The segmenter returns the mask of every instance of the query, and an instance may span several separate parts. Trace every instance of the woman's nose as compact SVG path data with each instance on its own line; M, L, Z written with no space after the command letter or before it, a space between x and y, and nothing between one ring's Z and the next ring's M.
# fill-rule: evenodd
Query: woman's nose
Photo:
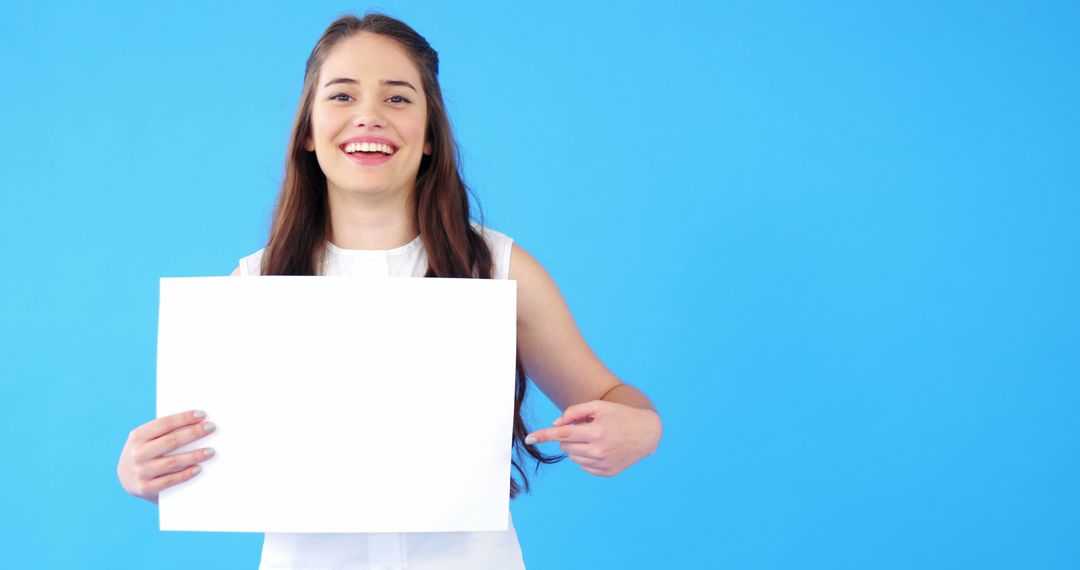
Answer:
M369 103L357 106L357 111L352 120L353 125L357 127L381 128L385 126L385 118L378 110L376 105Z
M381 128L384 126L384 121L380 118L374 115L368 114L358 114L353 120L354 126L358 127Z

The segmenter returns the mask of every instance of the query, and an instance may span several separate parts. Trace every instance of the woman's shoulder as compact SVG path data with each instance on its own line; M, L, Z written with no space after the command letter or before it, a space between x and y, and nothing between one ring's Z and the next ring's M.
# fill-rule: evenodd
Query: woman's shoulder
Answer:
M509 276L510 261L514 240L506 234L476 222L472 222L472 226L481 236L484 240L492 254L493 266L493 277L499 279L507 279Z
M470 225L487 240L494 243L513 242L513 238L502 232L481 224L481 223L473 221Z

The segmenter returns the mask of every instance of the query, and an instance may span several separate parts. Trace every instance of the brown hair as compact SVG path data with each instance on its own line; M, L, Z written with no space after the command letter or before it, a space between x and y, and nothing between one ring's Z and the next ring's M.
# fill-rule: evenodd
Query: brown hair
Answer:
M417 175L413 198L415 221L430 264L424 277L492 278L492 255L482 237L470 224L469 191L460 174L457 145L453 137L438 81L438 54L421 35L403 22L382 14L369 13L360 18L350 15L340 17L327 28L316 44L307 61L303 86L286 157L282 187L274 213L270 235L262 260L261 275L318 275L323 264L330 223L326 179L313 152L306 150L305 142L311 134L311 110L320 69L330 51L338 42L362 32L374 33L394 39L406 49L422 76L427 106L427 124L425 138L431 145L431 154L422 156ZM520 475L525 493L530 487L523 465L523 451L540 463L550 464L562 460L566 455L549 456L524 441L528 431L521 414L528 383L518 354L516 368L513 466ZM511 475L509 496L516 497L521 488Z

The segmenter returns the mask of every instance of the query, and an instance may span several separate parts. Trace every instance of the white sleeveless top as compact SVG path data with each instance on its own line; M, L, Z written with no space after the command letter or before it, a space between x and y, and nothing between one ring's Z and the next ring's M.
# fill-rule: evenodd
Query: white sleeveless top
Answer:
M281 569L356 570L471 570L484 569L517 570L524 569L521 551L511 516L507 531L399 533L265 533L259 570ZM323 275L386 277L423 277L427 269L427 256L419 236L408 244L388 250L350 250L339 248L328 241ZM513 240L502 233L475 224L493 254L493 278L508 279L510 255ZM241 276L258 276L260 272L263 249L240 260L239 271Z

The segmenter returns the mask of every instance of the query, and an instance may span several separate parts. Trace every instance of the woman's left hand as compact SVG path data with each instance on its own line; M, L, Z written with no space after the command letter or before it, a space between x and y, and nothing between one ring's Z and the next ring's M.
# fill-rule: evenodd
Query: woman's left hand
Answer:
M638 408L603 400L596 400L569 406L554 423L554 427L542 429L532 433L525 439L528 444L550 441L559 441L561 449L587 472L599 476L612 477L656 450L661 436L662 426L659 416L654 410Z

